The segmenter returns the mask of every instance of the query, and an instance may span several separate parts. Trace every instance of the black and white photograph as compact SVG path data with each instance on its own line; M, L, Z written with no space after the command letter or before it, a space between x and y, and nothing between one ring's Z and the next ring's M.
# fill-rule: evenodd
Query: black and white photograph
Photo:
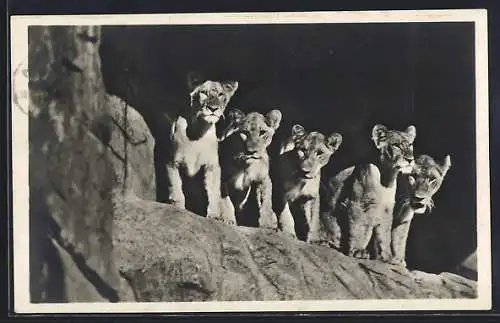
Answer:
M106 15L52 16L12 16L11 29L14 310L20 313L77 312L188 312L388 310L474 310L491 308L491 279L487 51L486 10L422 10L410 11Z

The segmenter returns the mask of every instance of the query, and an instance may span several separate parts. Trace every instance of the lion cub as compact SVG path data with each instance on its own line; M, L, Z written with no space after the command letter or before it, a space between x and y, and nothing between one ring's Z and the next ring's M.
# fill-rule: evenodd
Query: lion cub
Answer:
M330 158L338 149L342 142L342 136L337 133L326 136L318 132L306 132L303 126L297 124L292 127L291 136L282 143L275 167L276 178L275 182L277 197L275 204L275 208L278 218L280 229L293 237L310 242L315 242L319 223L320 199L320 183L321 169L329 162ZM303 225L306 230L295 230ZM296 228L297 220L301 225Z
M223 114L230 99L238 88L238 81L225 81L201 80L191 72L188 76L188 85L190 89L190 105L185 114L176 118L172 124L170 136L170 144L167 158L168 162L165 166L167 178L168 198L167 202L183 209L186 203L181 173L191 178L202 171L203 179L201 185L206 192L208 203L206 216L228 223L235 223L234 219L223 216L220 211L221 203L221 171L219 163L218 144L215 125Z
M253 112L246 114L236 109L229 112L227 117L229 124L222 134L221 154L223 193L223 199L235 209L237 224L244 223L249 220L240 218L242 212L248 201L252 190L257 202L259 217L258 223L260 227L277 229L277 219L272 207L272 184L269 171L270 163L267 149L273 138L274 133L279 127L282 117L280 110L272 110L265 115L257 112Z
M334 231L330 243L336 248L340 249L349 256L366 259L370 257L367 247L371 239L374 239L375 258L384 261L390 261L391 257L390 247L391 237L391 230L395 200L397 176L401 173L410 173L413 163L413 142L416 136L416 130L414 126L410 126L404 131L390 130L386 126L378 124L372 130L372 139L379 152L379 157L377 162L353 166L340 172L328 182L331 195L327 202L331 213L322 214L322 217L335 217L324 220L335 224L330 228Z
M402 177L398 184L398 191L402 192L401 196L397 199L397 205L394 214L391 247L393 257L391 262L406 267L406 263L405 259L406 253L406 245L411 222L415 214L421 214L431 210L434 205L432 198L440 188L448 171L451 166L451 158L448 154L441 163L426 155L420 155L416 160L411 173Z

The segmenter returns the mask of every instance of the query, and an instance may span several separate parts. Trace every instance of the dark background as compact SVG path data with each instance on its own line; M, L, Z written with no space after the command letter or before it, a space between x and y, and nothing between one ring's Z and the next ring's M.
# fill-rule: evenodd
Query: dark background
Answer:
M188 99L186 76L188 71L202 72L209 78L234 79L240 81L240 86L228 107L265 112L273 108L282 109L284 121L275 140L288 135L292 124L298 122L310 130L341 133L344 137L343 144L323 173L327 177L356 162L369 159L374 150L370 138L372 126L377 123L404 130L410 123L417 127L415 154L425 153L441 160L447 154L451 154L452 166L440 190L435 197L436 207L430 215L416 218L411 229L408 250L409 265L426 271L437 272L450 269L476 248L475 169L475 110L474 29L472 23L385 23L376 24L239 25L199 26L123 26L103 27L101 49L104 80L108 91L123 98L143 114L160 146L165 135L162 112L173 114L186 106Z

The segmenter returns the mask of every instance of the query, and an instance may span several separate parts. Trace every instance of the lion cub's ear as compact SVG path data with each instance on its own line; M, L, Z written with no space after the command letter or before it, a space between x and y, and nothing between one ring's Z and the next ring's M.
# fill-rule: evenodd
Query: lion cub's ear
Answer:
M245 113L238 109L231 109L227 114L227 118L229 123L228 125L223 131L220 138L219 137L219 141L223 141L228 137L232 135L233 133L237 131L241 123L245 116Z
M413 143L416 137L416 130L415 126L411 125L406 129L406 131L407 137L410 143Z
M343 138L341 134L337 133L334 133L327 137L326 141L327 145L331 148L333 152L337 151L342 142Z
M441 167L443 171L443 176L448 171L451 166L451 159L450 155L446 155L441 166Z
M278 129L282 118L282 114L280 110L276 109L274 109L267 113L266 117L268 125L275 130Z
M292 139L295 140L296 140L306 135L304 134L306 133L304 127L298 124L295 124L292 128Z
M387 127L383 125L379 124L378 124L373 127L372 132L372 140L374 141L376 148L380 148L384 145L386 141Z
M233 96L237 89L238 89L239 83L238 81L225 81L220 83L222 84L225 93L230 96Z
M242 111L238 109L231 109L227 114L227 118L230 123L238 123L242 121L245 116L245 113Z
M198 86L202 84L206 81L202 74L197 72L189 72L187 75L187 84L190 91L192 91Z
M305 131L304 127L298 124L295 124L292 128L291 135L287 140L282 143L280 150L280 155L293 150L295 147L295 142L299 139L305 136Z

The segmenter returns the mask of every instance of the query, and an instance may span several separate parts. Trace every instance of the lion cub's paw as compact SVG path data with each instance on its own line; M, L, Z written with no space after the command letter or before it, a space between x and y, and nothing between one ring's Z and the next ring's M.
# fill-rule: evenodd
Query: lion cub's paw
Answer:
M171 205L180 209L186 209L185 204L185 203L184 199L180 198L170 197L166 200L166 203Z
M236 225L236 221L232 219L229 219L218 214L207 214L207 218L209 218L218 222L223 223L229 225Z
M259 224L259 228L267 230L271 230L276 232L280 230L279 229L277 223L278 222L267 222L265 223L261 223Z
M364 249L355 249L350 252L350 256L351 256L358 259L370 259L370 255L368 251Z
M390 264L406 268L407 266L406 261L402 259L397 258L393 258L389 260L389 262Z
M379 261L386 263L392 264L392 257L387 255L383 256L378 256L376 259Z
M308 241L308 243L319 246L327 247L331 248L331 243L329 241L321 239L316 239Z
M298 239L295 233L296 232L280 229L277 230L287 237L293 239L293 240L297 240Z

